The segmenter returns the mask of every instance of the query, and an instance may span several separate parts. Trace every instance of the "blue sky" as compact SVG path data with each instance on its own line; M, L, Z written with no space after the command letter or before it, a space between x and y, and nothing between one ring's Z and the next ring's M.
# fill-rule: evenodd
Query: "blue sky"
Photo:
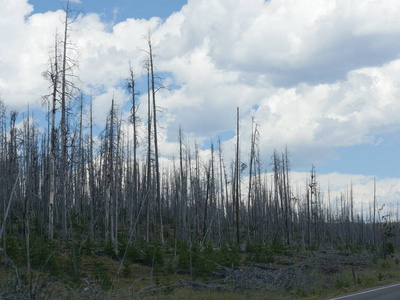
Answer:
M183 5L187 3L187 1L181 0L150 0L146 1L134 0L120 0L116 1L106 0L83 0L80 4L72 3L71 4L76 6L82 8L85 13L96 13L101 15L103 20L109 22L113 21L117 23L125 20L128 18L142 18L147 19L156 16L165 20L172 13L180 10ZM29 3L33 5L35 10L34 12L47 12L49 9L54 11L60 9L65 1L49 0L30 0Z
M128 62L133 65L139 82L145 82L143 65L146 33L151 28L156 54L156 67L171 91L162 90L158 95L158 103L164 110L160 116L161 154L167 158L177 154L177 132L180 124L189 144L199 143L205 157L211 140L216 141L222 136L226 161L232 160L235 141L236 107L240 107L242 161L248 160L253 117L260 132L259 145L262 157L267 166L275 147L280 153L287 146L291 154L293 171L309 172L313 163L319 173L344 183L356 178L371 184L371 178L376 177L391 190L399 184L400 108L400 2L395 0L382 1L296 0L212 0L130 1L82 0L72 4L84 11L72 27L70 39L79 49L79 68L80 86L86 95L92 95L97 126L102 129L112 96L121 108L129 108L129 98L122 84L128 73ZM0 44L0 97L10 107L24 111L27 106L41 110L38 98L47 93L48 83L40 76L46 67L56 28L62 28L62 1L0 0L0 39L8 42ZM142 83L139 114L145 119L145 89ZM398 199L394 192L390 197Z

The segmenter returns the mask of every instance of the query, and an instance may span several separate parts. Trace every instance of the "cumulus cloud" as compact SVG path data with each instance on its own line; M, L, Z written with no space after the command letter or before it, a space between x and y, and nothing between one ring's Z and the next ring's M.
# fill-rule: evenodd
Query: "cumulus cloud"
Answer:
M166 22L172 28L171 35L166 43L168 49L176 49L176 55L180 56L202 45L205 38L209 40L210 54L219 68L229 70L233 69L254 73L253 75L264 74L275 84L287 86L301 82L319 83L324 82L334 82L339 78L343 79L350 70L366 66L376 66L396 58L400 49L398 20L396 16L400 9L400 4L393 1L386 2L368 1L357 2L347 1L325 1L306 0L264 1L260 0L242 1L233 0L223 1L205 0L203 1L192 1L182 9L180 19L175 15L172 24L181 23L180 30ZM169 43L180 46L174 48Z
M103 125L113 94L120 107L124 108L128 100L122 84L128 73L128 62L132 64L142 85L141 105L139 115L146 121L146 72L143 67L147 48L145 37L150 29L153 33L156 66L173 88L169 91L161 90L157 93L158 105L164 108L159 120L162 151L166 156L172 154L176 146L178 128L181 124L187 138L201 144L226 132L230 133L224 146L229 151L234 148L235 139L229 140L236 128L236 107L240 107L242 153L248 153L253 116L259 127L261 151L267 158L274 148L282 149L287 145L298 165L307 166L335 155L334 148L378 142L377 136L394 130L400 126L397 116L400 112L399 95L400 61L398 55L400 48L400 5L399 1L291 0L204 0L190 1L164 21L156 17L149 19L129 19L116 24L107 24L95 13L81 14L71 27L70 38L79 51L79 74L82 91L92 95L95 120L98 125ZM57 28L62 29L62 11L37 14L26 0L7 1L0 0L0 39L8 42L0 44L0 92L4 101L15 108L23 108L46 93L49 84L40 75L45 70Z

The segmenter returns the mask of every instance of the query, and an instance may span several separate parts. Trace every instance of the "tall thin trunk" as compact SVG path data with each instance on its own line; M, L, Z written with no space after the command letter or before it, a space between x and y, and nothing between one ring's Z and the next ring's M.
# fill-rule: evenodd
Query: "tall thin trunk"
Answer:
M92 100L91 98L90 107L90 148L89 171L90 177L89 175L90 193L90 235L92 242L94 238L94 212L95 206L94 185L94 170L93 143L93 113L92 104Z
M151 75L151 79L153 108L153 115L154 147L155 155L156 189L156 200L158 204L159 217L160 231L160 235L161 243L164 244L163 223L162 205L161 192L160 180L159 159L158 147L157 124L157 116L156 114L157 110L156 103L156 99L155 95L156 95L155 83L154 70L153 57L151 37L150 35L148 39L149 53L149 59Z
M207 224L208 204L209 197L210 191L210 167L208 167L206 173L207 180L206 187L206 195L204 207L204 211L203 228L203 241L205 240L207 232Z
M236 185L235 189L236 189L235 193L236 199L236 225L237 239L237 243L240 244L240 221L239 219L240 215L239 211L240 203L240 170L239 149L239 107L237 107L237 135L236 156Z
M67 1L67 6L65 12L64 36L63 43L62 73L62 77L61 108L61 168L60 172L61 194L61 202L62 240L64 245L66 241L67 229L67 222L66 211L67 207L66 202L66 182L67 160L67 138L66 109L67 93L66 89L67 87L66 78L67 50L68 28L68 15L70 10L69 7L69 1Z
M252 171L254 155L255 134L254 125L254 117L252 120L252 124L251 145L250 159L249 166L249 181L248 188L247 217L247 240L249 243L250 239L250 225L251 219L250 221L251 214L250 212L252 204L251 202L252 192Z
M374 182L373 199L373 242L375 246L377 242L376 237L376 180L374 176Z
M107 204L109 208L109 214L110 234L112 244L115 240L114 229L114 196L115 198L113 186L114 188L114 99L113 97L112 102L110 117L109 146L108 151L109 149L108 158L108 175L107 173L108 179L107 192L108 202Z
M30 128L29 109L28 112L28 117L26 123L26 129L25 127L26 132L25 149L26 153L25 160L26 165L25 176L25 227L26 249L27 269L27 273L29 273L31 268L30 261L30 245L29 241L30 231L29 227L30 223L29 221L30 215L30 174L30 164L29 160L30 144Z
M184 233L185 238L186 236L187 231L186 224L186 209L187 205L186 200L187 202L186 195L186 175L184 174L183 161L183 138L182 129L180 125L179 128L179 151L180 159L179 157L180 163L180 189L181 187L180 196L181 200L182 216L182 225Z
M136 123L137 125L136 118L136 101L135 80L133 71L130 66L130 75L129 82L131 90L132 96L132 104L131 117L131 121L133 125L133 196L132 194L133 200L133 205L132 205L135 209L135 219L137 216L138 205L137 190L138 192L137 183L138 176L137 173L137 132ZM133 211L130 211L130 224L133 225Z
M150 198L151 180L152 176L151 175L151 122L152 124L151 117L151 107L150 84L150 67L151 66L147 65L147 79L148 101L148 107L147 138L147 143L148 141L147 150L147 181L146 204L146 241L148 244L149 240L150 215Z
M224 220L227 212L224 213L225 208L224 203L224 191L223 172L222 154L221 141L219 138L218 143L219 159L219 163L220 187L220 207L222 215L222 220Z
M56 136L55 123L56 107L57 95L58 73L58 54L57 35L56 33L55 49L55 53L53 77L52 107L51 132L51 141L50 146L51 144L50 155L50 186L49 209L49 235L50 239L53 239L54 229L54 207L55 185L55 148Z

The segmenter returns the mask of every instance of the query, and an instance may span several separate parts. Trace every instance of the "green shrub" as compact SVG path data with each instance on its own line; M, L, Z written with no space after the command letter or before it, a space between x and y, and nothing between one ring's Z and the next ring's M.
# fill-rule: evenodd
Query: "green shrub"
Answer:
M241 255L240 246L235 244L231 244L229 248L225 243L223 243L220 248L218 258L219 256L219 263L222 265L227 267L238 266L240 265Z
M6 239L6 252L8 257L18 265L22 263L21 258L22 256L27 255L22 253L22 250L21 239L18 239L13 236L7 234Z
M178 268L188 270L190 267L190 251L189 246L187 243L180 241L178 241L177 246L178 264Z
M246 256L246 261L250 262L263 263L272 263L274 260L274 255L273 251L269 247L264 244L260 243L256 243L258 244L254 244L251 248L251 251L248 252Z
M142 255L139 248L135 245L131 244L128 248L127 252L127 256L126 257L130 262L135 263L140 263L142 260Z
M199 261L200 265L198 268L200 272L204 272L207 273L212 271L215 270L216 266L215 261L215 255L214 250L211 244L207 243L203 249L200 254L200 259Z
M90 256L94 256L95 252L95 245L94 241L89 238L91 237L87 238L82 247L83 253L86 255Z
M117 258L117 254L116 256L114 245L110 239L109 239L105 245L104 250L105 255L113 259L115 259Z
M130 266L129 261L128 263L125 259L122 272L124 277L127 278L129 278L130 277L132 272Z
M108 272L107 268L105 268L104 264L100 262L94 262L93 265L93 273L94 277L102 290L107 291L111 288L112 284L111 278Z
M144 246L143 253L143 263L147 265L149 265L160 266L164 264L164 261L162 248L160 244L149 244Z

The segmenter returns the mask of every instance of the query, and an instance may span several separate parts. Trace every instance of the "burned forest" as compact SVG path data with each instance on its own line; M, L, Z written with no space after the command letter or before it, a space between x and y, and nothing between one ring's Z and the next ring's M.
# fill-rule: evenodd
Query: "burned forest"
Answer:
M15 111L0 100L0 241L1 273L0 298L9 299L74 298L105 299L123 297L181 299L198 293L216 298L224 294L239 297L247 295L285 299L327 296L397 278L394 274L399 262L397 250L400 246L399 208L377 201L375 180L368 199L355 199L352 182L338 195L321 187L317 168L311 165L301 181L293 179L290 149L274 150L272 155L261 152L259 143L268 132L260 132L256 119L245 120L252 123L252 133L242 134L240 108L231 117L236 126L235 136L229 144L217 136L206 148L185 135L185 129L180 126L175 135L176 152L171 156L164 156L161 120L164 116L158 91L168 88L157 69L153 35L150 30L145 38L147 48L139 50L144 55L143 70L136 70L127 62L123 85L129 100L124 106L117 105L114 98L109 99L107 116L102 127L94 123L92 97L81 90L79 78L79 49L70 41L70 30L78 16L77 12L70 9L68 1L62 23L63 31L56 33L43 76L50 86L41 100L46 122L39 121L35 110ZM243 143L250 144L248 153L241 150Z

